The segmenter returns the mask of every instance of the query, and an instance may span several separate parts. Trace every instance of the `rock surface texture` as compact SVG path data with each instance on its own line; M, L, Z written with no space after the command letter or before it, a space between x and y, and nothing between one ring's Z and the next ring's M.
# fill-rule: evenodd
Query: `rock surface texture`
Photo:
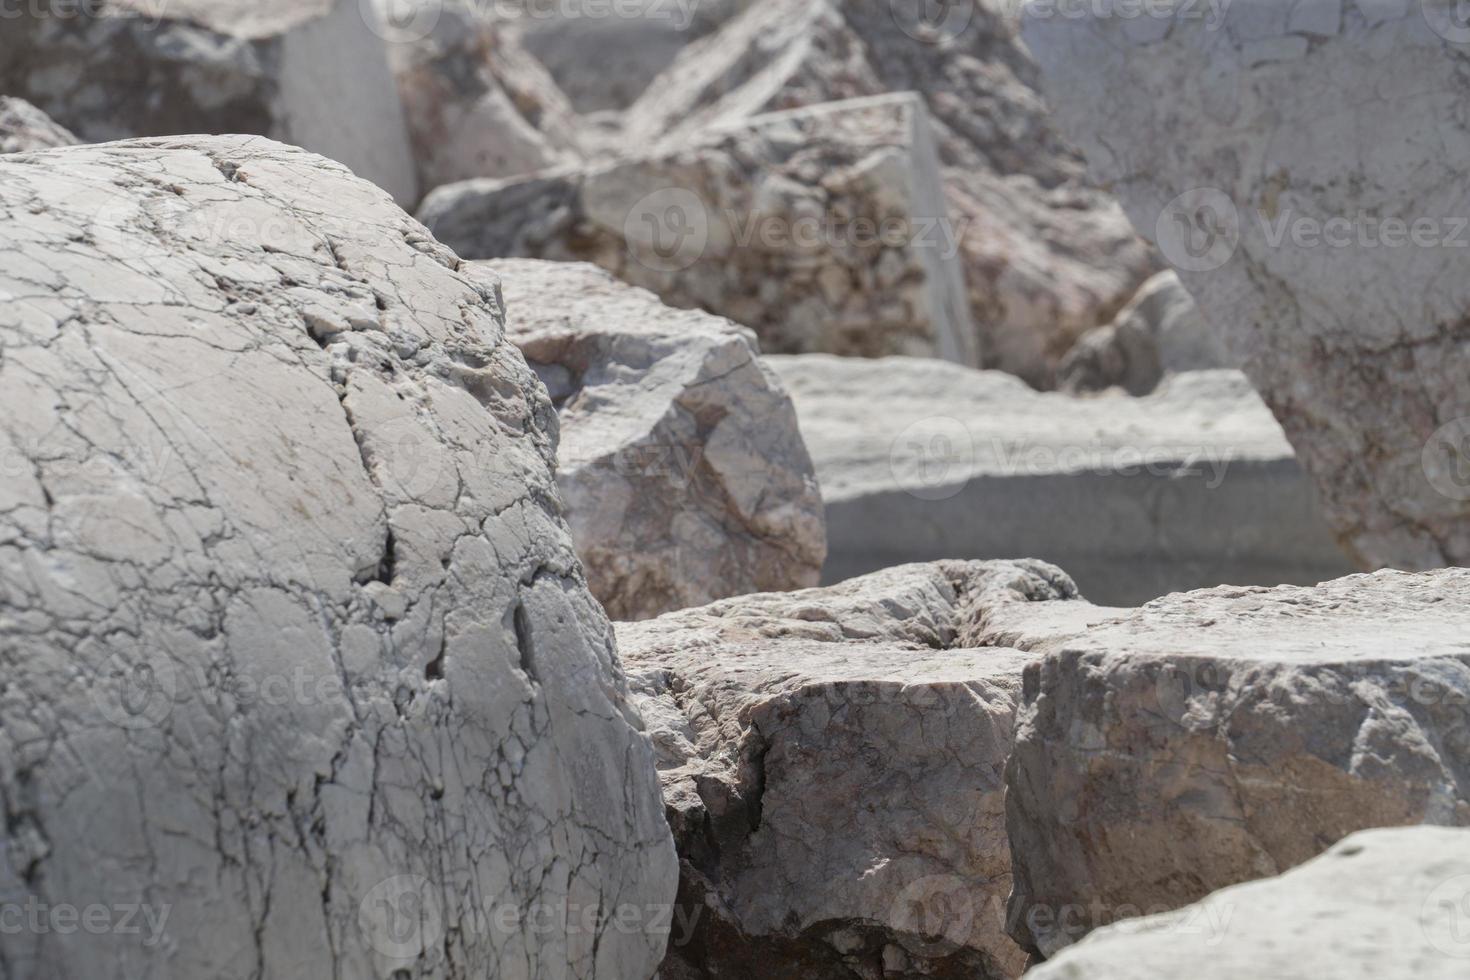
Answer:
M338 161L392 193L406 207L417 198L413 160L382 37L368 0L254 0L248 4L215 0L109 0L105 3L15 5L0 32L0 92L29 100L86 142L195 133L250 133L300 145Z
M503 278L510 336L547 386L560 417L558 480L574 539L593 592L615 620L641 619L735 595L817 585L826 550L821 497L791 403L776 377L762 363L750 331L706 313L668 308L646 291L625 285L593 265L502 259L473 265Z
M1328 519L1363 567L1425 568L1470 562L1470 387L1464 383L1470 355L1470 280L1464 276L1470 189L1456 160L1470 150L1470 118L1463 112L1468 35L1451 0L1406 4L1342 4L1334 0L1238 0L1217 17L1181 14L1174 19L1036 18L1025 36L1045 68L1059 124L1086 151L1095 177L1117 192L1137 229L1154 238L1279 419L1320 492Z
M36 107L21 99L0 97L0 154L4 154L73 145L79 142L74 135L57 124Z
M922 92L932 118L950 213L958 230L973 323L980 333L984 365L1019 374L1035 386L1051 387L1055 364L1084 331L1108 322L1153 270L1155 261L1110 196L1087 185L1081 157L1055 134L1037 89L1037 69L1020 42L1013 4L984 0L939 4L916 0L758 0L718 31L689 46L628 112L629 144L636 147L669 134L676 141L711 125L728 125L755 114L900 91Z
M1313 861L1280 877L1227 889L1183 910L1100 931L1051 963L1027 975L1035 980L1236 980L1246 977L1304 980L1326 977L1361 980L1411 976L1417 980L1462 980L1470 957L1470 831L1435 828L1367 830L1347 838Z
M544 68L516 42L513 35L502 25L478 14L472 0L423 0L412 9L426 18L415 32L412 15L403 23L404 36L388 46L417 162L420 188L427 191L446 183L473 178L507 177L576 162L581 156L573 110Z
M1052 632L1020 619L1011 642L1043 657L1028 670L1007 777L1008 828L1016 873L1010 920L1020 943L1050 957L1095 926L1141 911L1181 908L1223 887L1287 871L1359 829L1422 824L1470 826L1470 569L1416 574L1390 571L1348 577L1311 588L1223 588L1167 597L1086 630Z
M1171 270L1152 276L1111 324L1086 333L1059 364L1059 388L1074 393L1103 390L1117 385L1136 397L1152 393L1166 376L1188 371L1228 368L1233 366L1223 344L1199 312L1194 301Z
M5 806L0 892L6 905L143 907L140 932L24 930L0 943L0 975L28 980L58 977L650 977L667 937L600 918L636 907L641 916L672 898L676 871L648 742L629 704L609 622L586 588L555 496L553 408L505 334L500 303L380 191L332 162L255 136L142 140L38 152L1 159L0 368L0 540L0 798Z
M655 742L667 808L682 863L676 928L660 975L666 980L757 976L788 980L943 977L981 979L1018 976L1026 959L1004 933L1004 904L1010 885L1002 779L1026 655L986 645L986 619L1010 606L1066 607L1076 588L1063 573L1040 562L942 563L896 568L827 589L741 597L617 629L630 680Z
M470 181L440 188L425 200L419 216L439 238L466 258L524 257L592 261L625 281L650 289L672 306L704 309L753 328L766 351L793 353L816 351L858 356L927 355L969 364L977 362L976 337L968 316L953 224L948 218L924 105L913 95L897 95L772 114L668 144L650 154L578 171L552 172L515 181Z
M810 355L766 358L794 399L803 436L815 462L826 510L829 557L823 577L830 582L898 564L943 558L1035 556L1068 569L1088 596L1108 604L1135 605L1169 592L1221 584L1312 584L1354 571L1320 517L1309 485L1274 419L1239 372L1193 372L1173 377L1155 394L1138 400L1115 392L1088 398L1035 392L1013 377L913 357L869 361Z

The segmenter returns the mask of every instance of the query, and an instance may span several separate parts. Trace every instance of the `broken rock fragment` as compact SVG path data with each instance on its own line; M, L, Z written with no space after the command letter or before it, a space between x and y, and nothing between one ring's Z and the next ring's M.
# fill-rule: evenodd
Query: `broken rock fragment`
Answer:
M750 331L703 312L676 309L588 264L502 260L471 265L502 277L511 337L547 386L560 417L558 479L575 542L593 592L615 620L640 619L734 595L816 585L826 552L821 497L790 399L761 359Z
M129 141L0 157L0 419L0 651L6 687L0 699L0 896L49 908L143 906L157 931L21 931L0 942L0 975L19 977L102 977L128 963L135 974L164 978L529 976L621 979L651 977L666 943L652 917L672 899L676 868L648 742L629 703L609 623L586 586L555 496L553 408L505 334L500 301L379 190L331 161L257 137L221 136Z
M75 136L57 124L33 105L21 99L0 97L0 154L12 153L72 145L78 142Z
M641 156L580 170L551 171L512 181L469 181L440 188L426 199L418 216L439 238L466 258L525 257L594 262L626 282L649 289L672 306L704 309L753 328L766 351L790 353L817 351L860 356L915 353L973 365L979 356L965 301L955 224L946 211L924 105L911 94L841 103L757 118L686 141L671 142Z

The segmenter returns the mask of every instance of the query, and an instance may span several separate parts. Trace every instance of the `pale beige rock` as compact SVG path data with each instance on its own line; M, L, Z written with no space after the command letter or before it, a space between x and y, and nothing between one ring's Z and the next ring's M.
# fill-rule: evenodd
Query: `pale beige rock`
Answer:
M34 106L24 100L0 96L0 154L11 153L73 145L79 142L74 135L56 123Z
M622 980L651 977L666 944L655 917L672 900L677 873L648 740L630 703L608 620L587 589L556 497L553 407L505 333L500 301L377 188L328 160L254 136L196 136L55 149L0 159L0 658L5 679L0 701L0 892L9 910L106 907L129 928L11 929L0 943L0 975L21 978L132 976L171 978L522 976ZM622 917L619 929L583 928L587 908Z
M817 584L826 551L821 497L791 403L778 379L764 366L750 331L707 313L666 308L653 295L622 283L592 265L528 260L502 260L469 265L503 278L510 336L548 387L561 419L557 475L575 542L593 592L615 620L641 619L735 595L809 587Z
M1462 980L1470 963L1470 831L1434 828L1364 830L1340 842L1322 856L1279 877L1223 890L1186 909L1104 929L1027 976L1042 980L1237 980L1251 976L1276 980L1316 980L1328 976L1345 980Z
M1463 112L1465 28L1454 0L1344 4L1336 0L1238 0L1213 11L1179 4L1171 17L1037 16L1026 38L1045 68L1059 124L1084 148L1097 178L1116 190L1136 228L1154 239L1278 418L1319 490L1328 519L1363 567L1429 568L1470 562L1470 391L1464 366L1470 354L1470 279L1463 274L1470 237L1470 188L1457 161L1470 147L1470 121Z
M591 261L678 307L701 308L751 327L770 352L822 351L857 356L926 355L973 365L979 356L968 313L958 255L960 227L948 217L924 104L911 94L840 103L753 118L633 157L584 169L555 171L511 181L469 181L439 188L424 201L418 216L439 238L466 258L526 257Z
M1060 616L1040 626L1029 608L991 623L997 642L1010 642L1042 656L1027 672L1007 780L1007 823L1016 873L1010 919L1018 942L1052 956L1092 928L1133 913L1183 907L1223 887L1288 871L1355 831L1374 827L1428 824L1470 827L1470 569L1420 573L1386 572L1345 578L1311 588L1224 588L1173 595L1102 622L1068 602L1073 628Z
M408 138L388 65L382 29L373 21L371 0L254 0L245 4L223 0L115 0L107 3L26 3L11 9L0 32L0 92L27 99L86 142L193 133L243 133L263 135L322 153L388 190L407 207L418 197Z
M1005 934L1004 905L1010 882L1001 773L1008 753L1025 654L989 645L989 622L1011 608L1084 606L1066 574L1041 562L942 562L895 568L826 589L742 597L618 628L619 643L638 702L656 746L667 808L682 863L677 925L661 974L666 980L766 976L812 980L939 977L978 980L1019 976L1026 959Z

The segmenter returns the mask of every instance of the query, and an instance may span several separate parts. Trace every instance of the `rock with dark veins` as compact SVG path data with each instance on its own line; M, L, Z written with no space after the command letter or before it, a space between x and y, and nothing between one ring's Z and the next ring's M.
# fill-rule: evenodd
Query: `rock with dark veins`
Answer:
M1342 841L1322 856L1282 876L1222 890L1193 906L1102 930L1030 975L1035 980L1238 980L1255 977L1276 980L1316 980L1323 977L1362 980L1409 976L1417 980L1464 980L1470 950L1470 830L1418 827L1363 831Z
M84 3L23 3L7 10L0 36L0 92L28 100L87 142L196 133L243 133L263 135L326 155L388 190L405 207L417 198L412 154L379 26L368 0L90 0Z
M826 551L822 503L813 469L790 400L774 374L764 365L751 332L717 316L666 307L648 292L624 284L592 265L531 260L502 260L471 265L503 278L510 336L548 387L559 414L558 480L573 536L593 593L615 620L635 620L744 593L787 590L817 585Z
M1162 598L1131 612L1089 617L1078 603L1061 603L1077 625L1035 604L991 619L993 636L1041 656L1027 671L1007 778L1007 823L1016 877L1009 922L1021 944L1050 957L1092 929L1130 915L1181 908L1229 885L1286 872L1360 829L1422 824L1470 827L1470 569L1417 574L1387 571L1344 578L1312 588L1220 588ZM1263 969L1234 972L1232 976L1277 976Z
M653 737L681 865L678 924L660 975L665 979L770 977L774 980L854 980L931 977L982 980L1020 975L1026 958L1006 935L1004 905L1011 886L1002 779L1027 654L994 645L990 621L1011 611L1037 626L1076 607L1097 614L1063 572L1040 562L941 562L898 567L825 589L742 597L617 628L632 685Z
M73 145L78 142L75 136L57 124L33 105L21 99L0 96L0 154L11 153Z
M7 904L141 906L164 920L157 932L21 930L0 944L0 975L18 978L95 977L647 978L666 944L649 911L672 899L675 870L648 741L629 702L609 623L585 586L553 485L554 410L504 331L500 301L380 191L327 160L259 138L228 136L146 140L39 152L0 159L0 459L0 803L5 807L0 892Z
M1135 227L1155 240L1277 416L1318 489L1329 521L1362 566L1419 569L1470 563L1470 324L1470 279L1465 276L1470 190L1459 161L1470 151L1470 117L1465 113L1467 32L1453 0L1347 4L1334 0L1239 0L1208 16L1201 5L1180 5L1174 18L1032 17L1024 37L1043 67L1059 126L1085 150L1094 175L1117 192Z

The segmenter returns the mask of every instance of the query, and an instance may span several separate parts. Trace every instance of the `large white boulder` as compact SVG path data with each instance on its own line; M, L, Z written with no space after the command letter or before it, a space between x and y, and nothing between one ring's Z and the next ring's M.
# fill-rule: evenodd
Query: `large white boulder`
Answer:
M1038 557L1067 569L1088 597L1110 604L1135 605L1169 592L1222 584L1311 584L1354 571L1319 514L1311 489L1272 415L1237 371L1192 372L1175 376L1145 399L1114 392L1088 397L1036 392L1012 376L916 358L858 359L803 355L766 358L794 400L803 437L814 459L825 505L829 556L824 575L829 582L902 563L947 558Z
M384 188L406 207L418 197L408 136L387 61L384 32L369 0L110 0L102 2L25 3L8 10L0 36L0 92L29 100L86 142L195 133L249 133L299 145L345 164L357 174Z
M1065 573L1039 562L941 562L891 569L830 588L742 597L617 628L632 685L656 746L668 813L681 859L681 882L673 939L661 973L665 980L767 976L811 980L946 977L992 980L1019 976L1026 958L1005 933L1005 901L1011 887L1002 780L1027 655L990 643L987 620L1009 608L1083 606Z
M1470 345L1470 279L1463 275L1470 235L1470 185L1459 162L1470 147L1463 64L1470 38L1455 0L1343 4L1337 0L1238 0L1212 9L1202 4L1162 5L1163 16L1125 18L1049 2L1036 6L1025 37L1045 69L1059 125L1085 150L1094 176L1117 192L1136 228L1154 239L1279 419L1320 493L1328 519L1363 567L1429 568L1470 562L1470 391L1464 370Z
M1246 977L1299 980L1333 977L1342 980L1462 980L1470 966L1470 831L1435 828L1365 830L1340 842L1322 856L1280 877L1225 889L1190 907L1102 930L1027 976L1039 980L1174 980L1185 976L1202 980L1239 980Z
M529 260L501 260L470 265L502 277L510 336L547 386L561 419L557 479L591 590L615 620L641 619L735 595L810 587L818 582L826 550L821 497L790 399L763 361L749 331L717 316L667 307L648 292L623 284L593 265Z
M650 977L666 944L657 916L672 899L676 870L648 741L628 700L610 625L586 587L556 499L553 408L505 333L499 300L378 189L329 161L255 136L149 139L0 158L5 260L0 269L0 658L6 679L0 697L0 897L36 922L0 942L0 974L18 978L87 977Z
M846 102L746 119L609 163L504 181L469 181L439 188L425 200L418 215L440 239L466 258L524 257L595 262L630 284L646 287L672 306L705 309L753 328L767 352L817 351L860 356L913 353L974 365L980 357L965 298L963 272L958 260L960 227L948 216L925 104L911 93Z
M1035 605L990 626L997 636L1039 656L1028 670L1007 777L1007 823L1015 867L1010 925L1021 944L1050 957L1094 928L1128 916L1181 908L1227 886L1288 871L1359 829L1425 824L1470 827L1470 569L1426 573L1382 572L1348 577L1311 588L1224 588L1173 595L1102 621L1074 601L1066 614L1088 625L1070 629ZM1233 975L1276 976L1265 968Z

